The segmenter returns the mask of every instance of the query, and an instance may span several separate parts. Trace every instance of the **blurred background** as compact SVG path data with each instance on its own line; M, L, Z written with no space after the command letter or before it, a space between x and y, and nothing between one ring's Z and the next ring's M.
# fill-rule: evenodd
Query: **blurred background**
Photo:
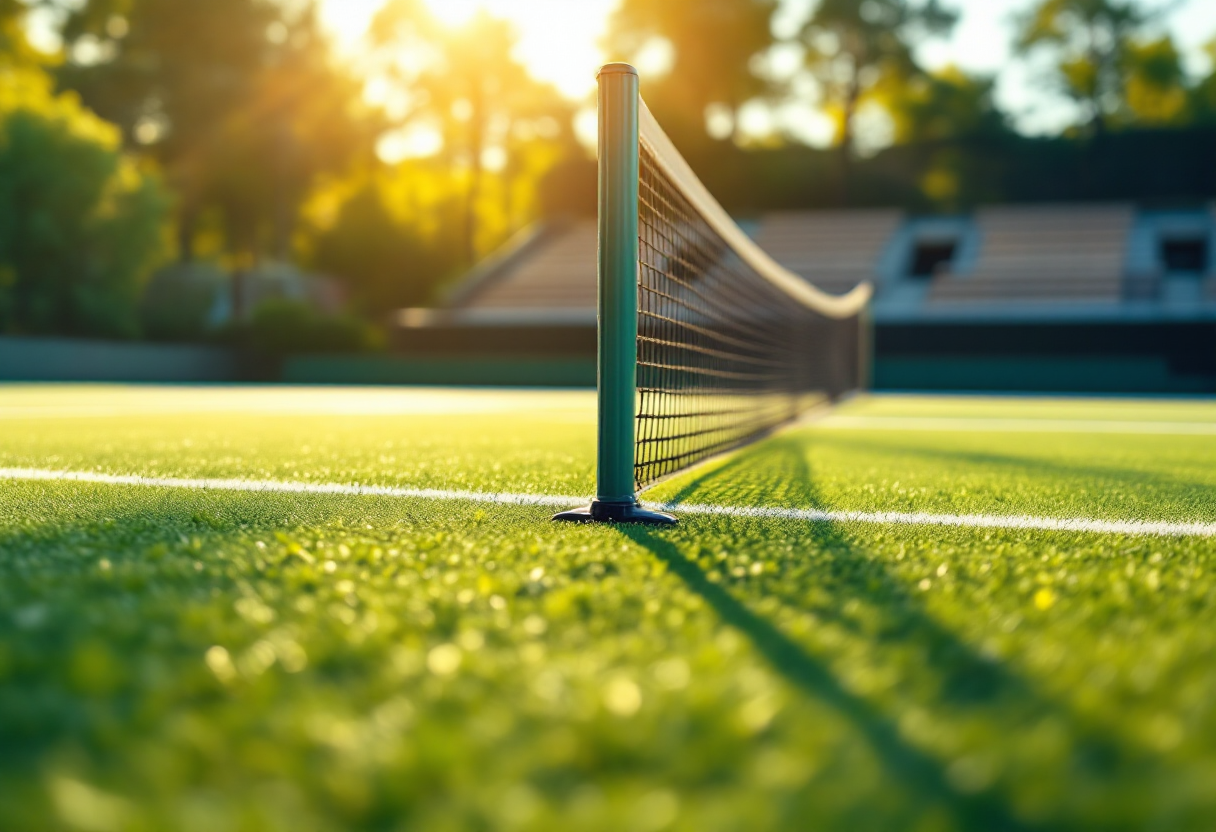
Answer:
M648 105L713 193L779 262L833 292L870 279L877 284L874 382L888 389L998 389L1088 392L1214 392L1216 381L1216 3L1204 0L309 0L0 0L0 379L430 383L594 385L595 68L610 59L638 65Z

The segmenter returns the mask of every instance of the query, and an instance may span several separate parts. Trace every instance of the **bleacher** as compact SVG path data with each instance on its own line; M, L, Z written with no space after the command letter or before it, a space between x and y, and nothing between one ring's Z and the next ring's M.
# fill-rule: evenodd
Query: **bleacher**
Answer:
M876 313L881 317L983 310L985 315L1003 310L1020 315L1035 307L1114 309L1137 303L1170 303L1173 297L1194 297L1206 304L1216 299L1216 263L1189 278L1170 273L1161 255L1162 240L1173 237L1179 227L1192 236L1211 226L1211 249L1216 250L1216 222L1209 211L1174 212L1166 221L1124 203L982 207L971 215L943 219L909 218L900 211L887 209L773 213L743 224L762 248L784 266L829 293L844 293L866 279L877 285ZM526 322L531 314L537 322L593 320L596 298L596 221L586 219L546 225L511 245L469 277L443 308L448 320ZM943 248L951 253L929 273L917 273L919 247ZM1190 283L1195 290L1167 290L1171 284Z
M456 294L450 309L472 314L511 310L519 314L535 309L539 316L558 310L594 310L596 303L596 265L597 225L593 219L556 223L536 232L487 267ZM868 211L798 212L769 214L754 225L756 240L780 263L828 292L841 293L874 276L877 257L902 221L902 213L891 210Z
M471 286L458 299L456 305L462 309L491 310L539 310L594 309L596 305L597 223L592 219L550 225L506 259L496 268L491 268L476 285Z
M1216 388L1216 216L1211 205L1149 210L1125 203L992 206L953 216L916 216L892 209L780 212L740 223L776 261L829 293L843 293L867 279L877 287L872 310L876 384L893 389L988 389L1195 392ZM439 309L403 311L393 332L394 349L403 357L585 362L578 377L592 383L596 350L597 223L586 219L545 224L524 233L471 273Z
M1119 302L1122 292L1127 243L1135 217L1134 207L1126 204L1101 205L1030 206L986 208L976 212L975 223L980 239L979 259L970 273L956 274L947 271L934 277L927 299L930 304L961 302L1039 301L1046 303L1064 301Z
M804 212L785 212L766 215L759 221L754 233L757 243L780 264L828 292L836 294L846 292L863 281L874 279L879 257L905 218L899 210L871 210Z

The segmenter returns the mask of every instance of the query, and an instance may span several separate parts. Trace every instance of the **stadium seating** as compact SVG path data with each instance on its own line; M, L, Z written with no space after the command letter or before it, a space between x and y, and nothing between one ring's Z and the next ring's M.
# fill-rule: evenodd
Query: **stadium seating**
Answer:
M962 308L961 304L1137 303L1156 303L1162 299L1162 273L1157 261L1159 232L1153 230L1130 203L1001 206L982 208L969 216L956 219L966 230L968 256L925 281L910 279L902 248L919 221L889 209L779 212L742 224L760 246L782 265L830 293L844 293L865 279L878 282L880 305L925 309ZM576 220L546 225L508 255L493 260L465 283L446 308L487 313L511 310L523 317L535 310L539 321L554 313L578 310L593 314L596 301L596 221ZM1197 288L1196 298L1216 301L1216 276L1213 272ZM897 291L917 284L922 288L916 292Z
M986 208L976 212L975 221L981 238L979 259L971 273L941 275L934 280L928 296L929 303L991 301L1117 301L1121 299L1127 238L1135 217L1134 206L1124 204Z
M459 307L466 309L594 309L596 305L596 274L597 224L593 219L553 225L518 257L510 259L460 300Z
M879 257L903 221L902 213L895 210L855 210L851 211L788 212L770 214L763 217L753 233L757 243L779 263L828 292L843 293L860 283L874 278Z
M763 217L752 229L759 244L783 265L829 292L841 293L874 276L877 259L903 220L901 212L890 210L867 211L805 212L776 213ZM510 257L462 295L454 306L468 310L514 309L521 310L594 309L596 302L596 264L597 228L594 220L582 220L551 225L515 257Z

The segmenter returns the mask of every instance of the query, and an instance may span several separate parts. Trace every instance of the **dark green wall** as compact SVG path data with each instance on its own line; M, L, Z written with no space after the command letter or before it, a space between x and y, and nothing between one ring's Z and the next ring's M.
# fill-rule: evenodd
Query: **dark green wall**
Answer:
M594 358L413 358L384 356L380 357L300 357L287 359L283 365L282 381L290 383L457 385L486 386L569 387L594 387L596 383L596 363Z

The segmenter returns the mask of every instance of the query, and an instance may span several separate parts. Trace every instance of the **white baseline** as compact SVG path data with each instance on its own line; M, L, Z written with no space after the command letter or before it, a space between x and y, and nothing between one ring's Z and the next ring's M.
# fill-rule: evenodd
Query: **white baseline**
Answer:
M814 522L830 522L1078 532L1176 537L1216 537L1216 522L1184 522L1045 517L1020 515L971 515L893 512L835 511L770 507L746 507L687 504L645 503L650 507L693 515L712 515ZM352 484L330 484L267 480L208 478L169 478L25 468L0 468L0 481L58 481L174 489L313 494L320 495L369 496L461 501L492 504L567 507L586 502L586 497L414 488Z

